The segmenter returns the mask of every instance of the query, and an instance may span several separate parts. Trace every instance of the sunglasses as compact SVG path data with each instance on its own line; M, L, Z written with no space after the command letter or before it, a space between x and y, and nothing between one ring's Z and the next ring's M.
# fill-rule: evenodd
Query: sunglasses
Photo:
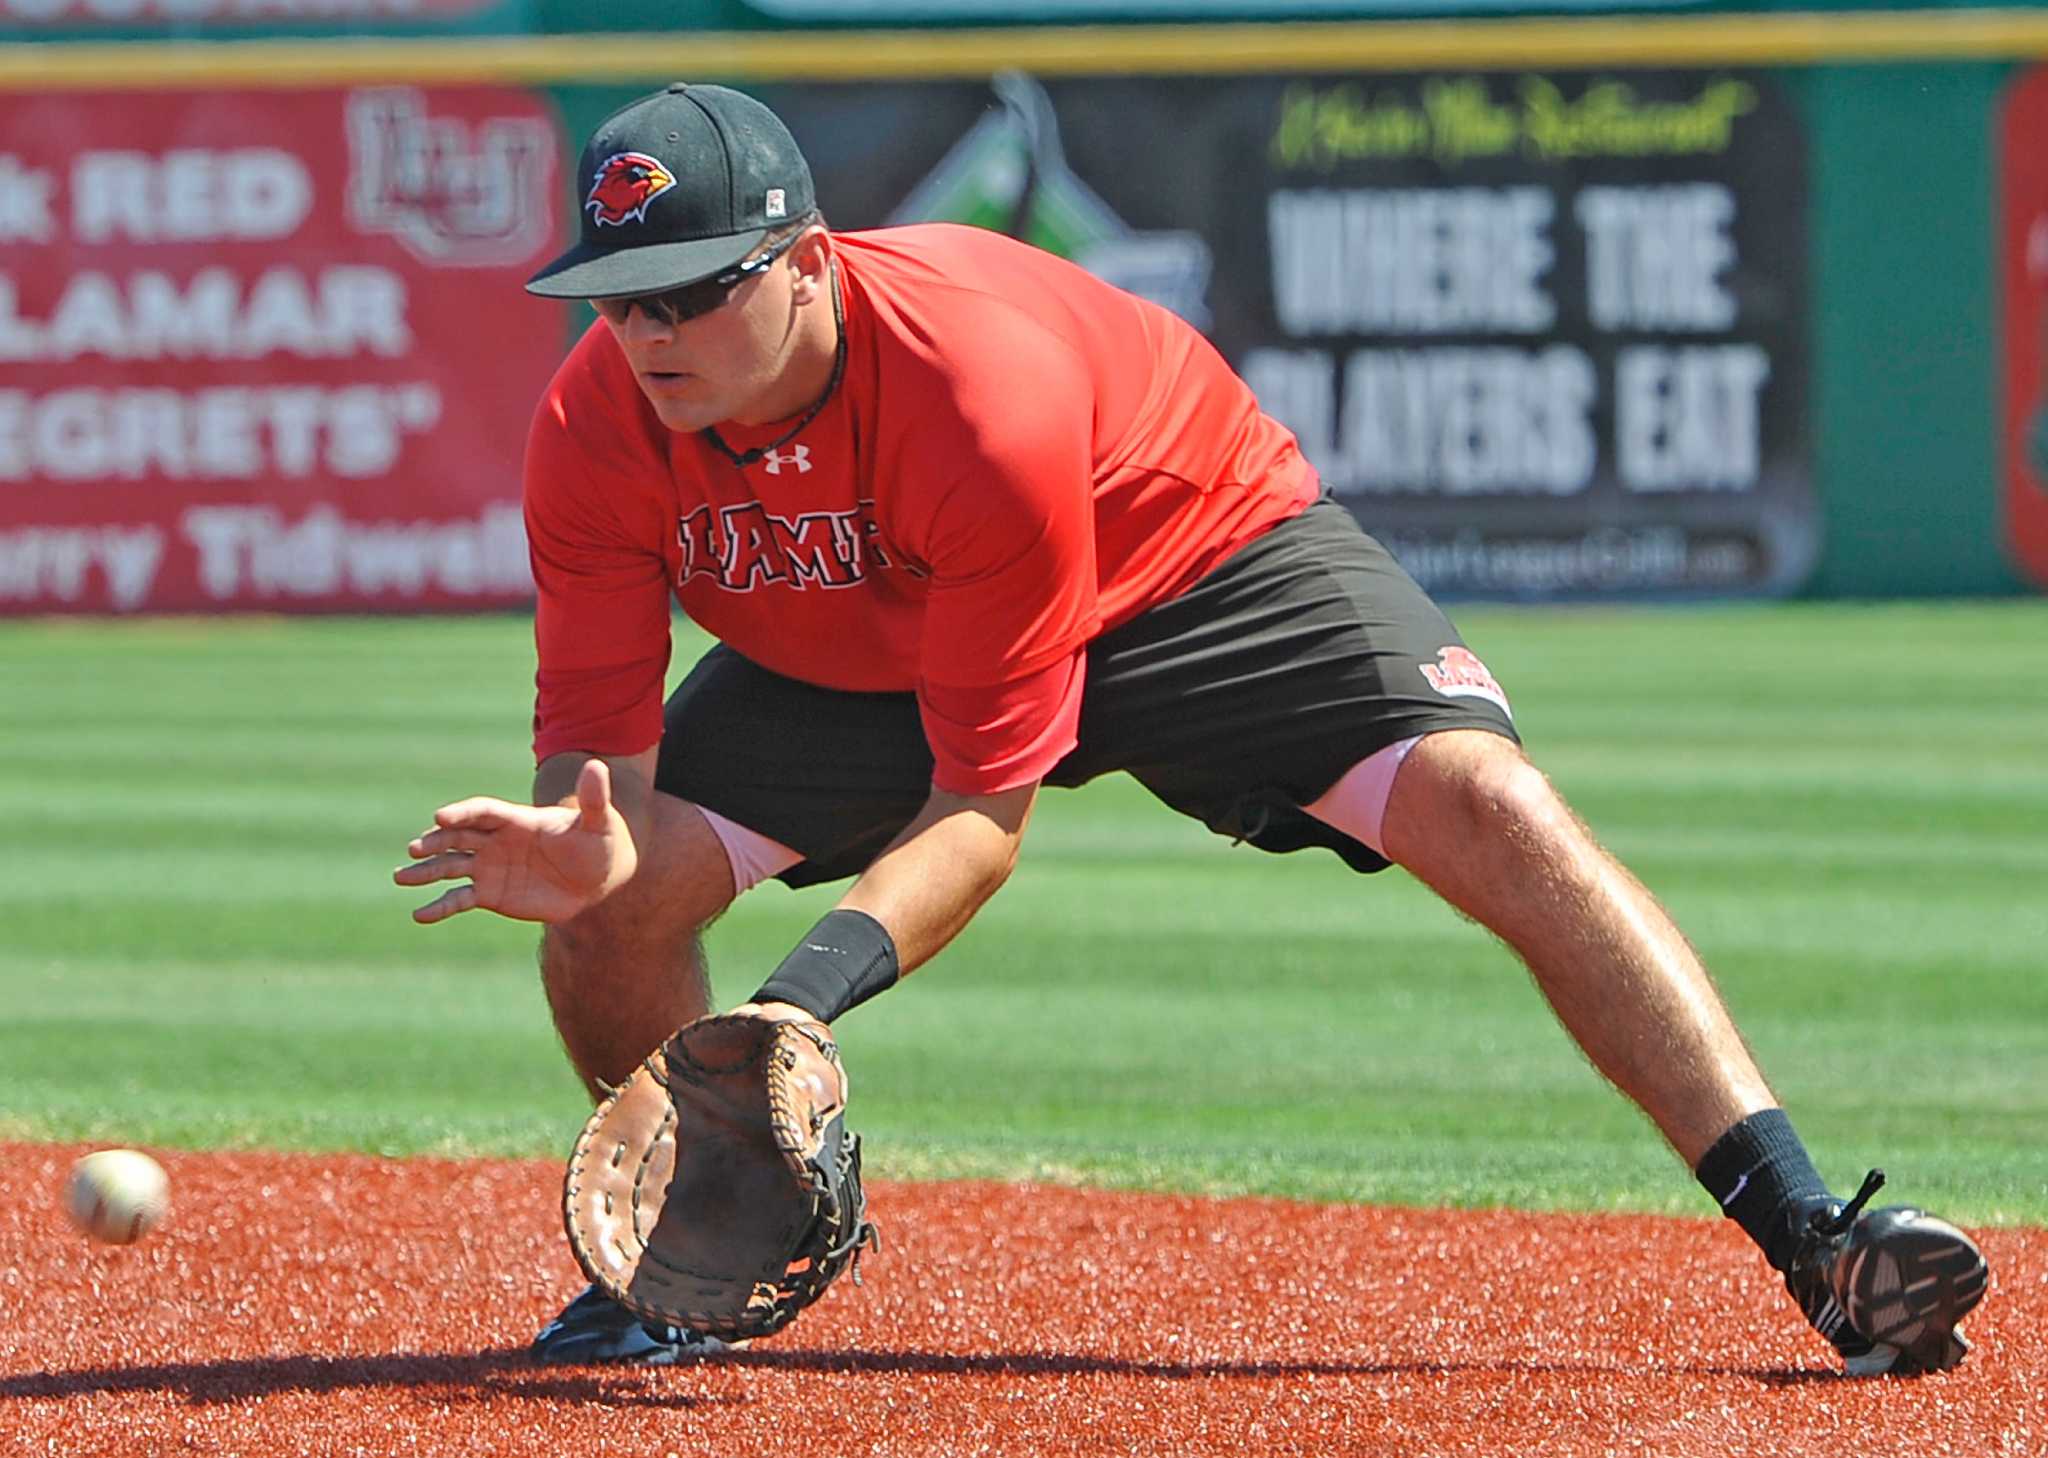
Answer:
M613 324L624 326L636 306L656 324L670 326L708 314L727 304L734 290L747 278L764 272L802 237L805 230L801 228L774 243L767 252L745 260L720 273L669 290L589 301L597 312Z

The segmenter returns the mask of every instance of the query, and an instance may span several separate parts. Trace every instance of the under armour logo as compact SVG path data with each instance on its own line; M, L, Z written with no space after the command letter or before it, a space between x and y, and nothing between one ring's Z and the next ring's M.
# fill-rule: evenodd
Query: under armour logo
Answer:
M807 445L798 444L789 452L769 452L764 459L768 473L779 475L784 465L793 465L800 474L809 472L813 468L810 461L810 451Z

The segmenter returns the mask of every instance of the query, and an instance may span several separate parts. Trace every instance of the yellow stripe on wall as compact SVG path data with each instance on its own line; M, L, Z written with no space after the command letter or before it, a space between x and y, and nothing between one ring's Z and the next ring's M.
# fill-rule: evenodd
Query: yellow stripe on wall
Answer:
M927 30L157 42L0 43L0 91L214 87L303 87L376 83L598 83L654 81L680 75L761 81L977 78L1011 67L1044 76L1629 66L1794 65L2048 57L2048 12L1984 10L1854 13L1325 22L1251 25L1087 26L965 31Z

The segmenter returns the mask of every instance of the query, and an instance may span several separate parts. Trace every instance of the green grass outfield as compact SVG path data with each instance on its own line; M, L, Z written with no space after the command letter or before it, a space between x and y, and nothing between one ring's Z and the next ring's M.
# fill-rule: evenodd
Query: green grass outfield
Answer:
M0 628L0 1136L149 1144L541 1155L565 1151L583 1107L547 1025L527 929L480 913L421 929L388 874L435 804L469 793L524 794L531 655L526 622L503 619L28 623ZM2048 602L1896 606L1798 605L1631 611L1466 609L1460 622L1512 693L1531 751L1699 942L1824 1170L1840 1188L1883 1163L1897 1194L1973 1222L2048 1222ZM1320 852L1281 858L1229 846L1119 780L1045 798L1016 877L938 963L841 1025L873 1171L885 1177L1004 1176L1349 1200L1706 1212L1711 1208L1647 1123L1584 1064L1512 958L1397 872L1357 879ZM741 998L833 895L770 886L743 899L709 936L721 997Z

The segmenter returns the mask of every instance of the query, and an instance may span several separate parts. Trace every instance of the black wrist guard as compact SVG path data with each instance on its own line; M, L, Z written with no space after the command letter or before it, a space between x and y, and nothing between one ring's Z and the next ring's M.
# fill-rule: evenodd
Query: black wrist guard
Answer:
M894 985L899 975L897 951L888 930L872 916L856 910L836 909L823 916L752 997L755 1003L784 1002L803 1008L828 1025L841 1014Z

